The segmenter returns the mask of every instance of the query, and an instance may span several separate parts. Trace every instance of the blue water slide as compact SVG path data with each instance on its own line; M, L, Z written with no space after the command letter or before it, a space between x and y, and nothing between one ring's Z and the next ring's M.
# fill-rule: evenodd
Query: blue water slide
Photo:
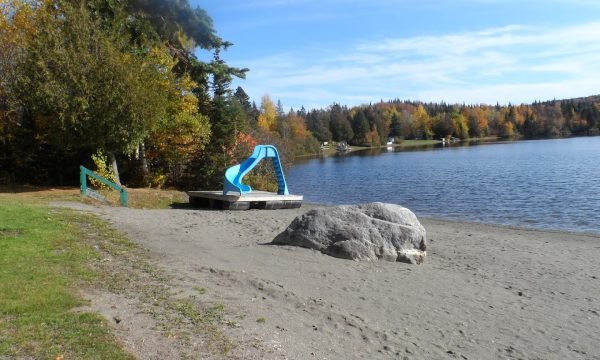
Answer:
M262 159L271 158L274 167L278 185L278 194L281 195L290 195L289 194L278 152L275 146L271 145L257 145L254 149L250 157L240 164L231 167L226 170L225 175L223 194L225 195L240 194L238 195L245 194L252 192L252 188L242 182L244 176L256 166Z

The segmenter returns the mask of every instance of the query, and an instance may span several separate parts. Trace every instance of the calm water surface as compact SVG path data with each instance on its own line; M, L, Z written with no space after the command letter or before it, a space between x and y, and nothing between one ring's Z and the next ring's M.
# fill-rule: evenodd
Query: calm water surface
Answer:
M288 175L288 184L293 194L304 194L305 201L328 204L352 204L376 201L395 203L408 207L418 215L447 219L462 220L537 228L600 233L600 137L523 141L460 147L437 148L421 151L396 151L363 152L311 160L295 165Z

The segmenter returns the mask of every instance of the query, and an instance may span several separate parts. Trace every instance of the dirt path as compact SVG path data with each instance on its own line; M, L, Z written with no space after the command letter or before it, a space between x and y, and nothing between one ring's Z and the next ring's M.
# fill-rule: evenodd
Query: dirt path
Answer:
M215 357L282 359L405 359L519 359L563 359L567 358L600 359L597 345L600 341L600 267L600 236L536 231L432 220L423 220L430 240L426 262L418 266L399 263L379 262L363 263L333 258L306 249L265 245L308 207L293 210L225 212L193 210L138 210L122 208L97 211L117 229L147 250L156 263L170 278L171 291L182 298L192 296L198 303L223 308L223 316L218 323L220 333L232 341L232 349Z

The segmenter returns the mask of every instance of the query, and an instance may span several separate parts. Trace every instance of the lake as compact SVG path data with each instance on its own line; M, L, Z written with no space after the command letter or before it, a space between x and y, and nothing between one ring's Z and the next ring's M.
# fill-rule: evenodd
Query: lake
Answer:
M385 150L356 152L348 154L308 160L295 164L288 174L288 184L291 193L304 195L305 202L328 204L353 204L377 201L400 204L410 209L419 216L536 228L600 233L600 137L576 138L489 143L480 145L440 147L417 151Z

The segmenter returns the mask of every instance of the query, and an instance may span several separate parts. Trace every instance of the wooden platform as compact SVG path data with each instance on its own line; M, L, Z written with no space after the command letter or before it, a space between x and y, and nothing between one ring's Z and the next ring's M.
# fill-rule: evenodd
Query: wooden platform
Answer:
M240 196L236 195L223 195L222 191L188 191L189 201L192 206L202 208L229 210L267 209L288 209L301 207L303 199L303 195L279 195L274 193L259 191L253 191L248 194L244 194Z

